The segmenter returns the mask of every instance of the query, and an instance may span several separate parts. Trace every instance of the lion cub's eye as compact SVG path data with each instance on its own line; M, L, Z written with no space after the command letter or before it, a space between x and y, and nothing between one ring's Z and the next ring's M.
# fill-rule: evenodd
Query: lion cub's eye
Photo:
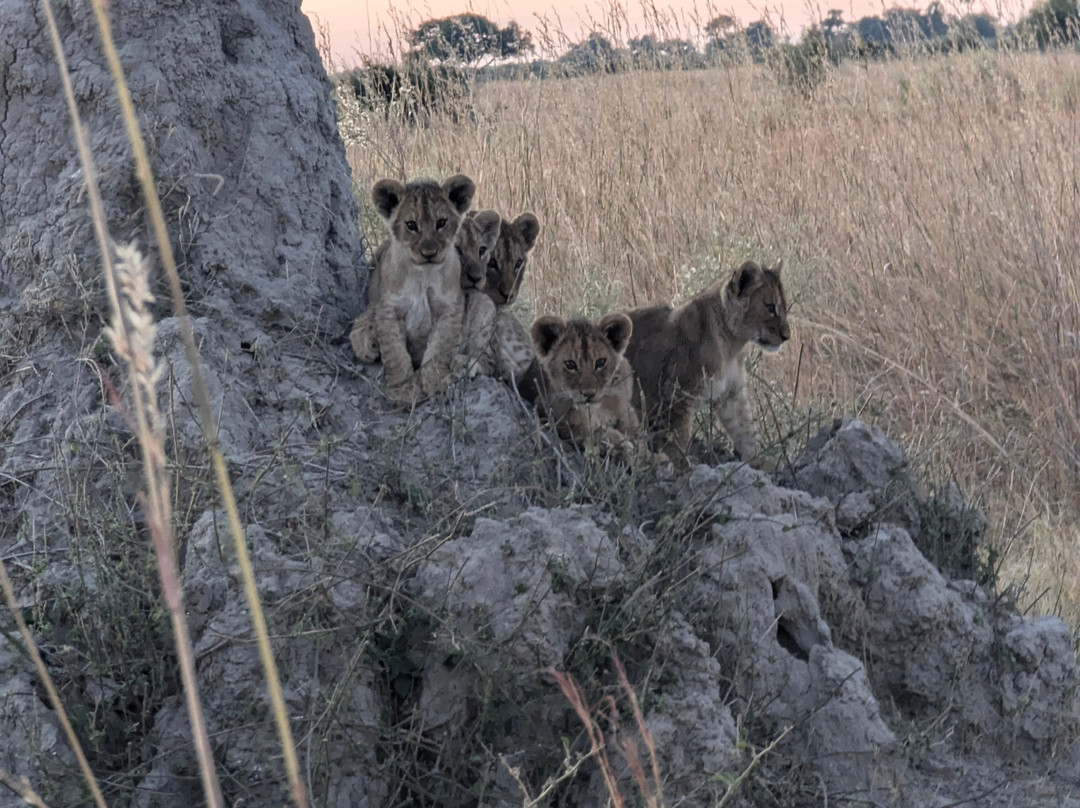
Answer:
M564 365L566 369L572 372L576 372L578 368L577 363L573 360L565 360Z
M418 232L418 227L416 220L409 220L405 223L407 231L414 232Z
M482 245L481 245L479 249L479 257L483 257L487 250L486 246Z
M776 315L777 311L775 304L770 302L765 303L765 307L768 313L772 315Z
M601 357L596 360L594 368L597 370L599 370L605 367L607 361L605 357Z
M436 223L436 229L439 230L443 229L447 225L447 220L444 218L439 218Z

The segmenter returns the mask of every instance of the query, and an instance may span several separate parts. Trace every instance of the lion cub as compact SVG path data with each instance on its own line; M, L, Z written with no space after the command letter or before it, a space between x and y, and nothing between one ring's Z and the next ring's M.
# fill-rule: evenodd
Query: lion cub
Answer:
M369 307L373 309L375 336L384 367L388 399L406 404L426 399L446 385L450 375L450 365L461 333L464 308L460 258L454 246L461 222L475 194L475 184L465 175L455 175L441 185L428 179L404 183L388 179L378 181L372 189L372 203L390 231L391 238L376 253L376 266L369 285Z
M524 326L508 309L518 296L531 252L538 238L540 225L535 214L525 212L512 221L503 218L494 251L488 262L485 290L493 304L494 321L479 361L480 372L496 375L507 380L520 378L528 369L534 358L532 341Z
M506 306L513 303L519 293L530 253L536 242L539 232L539 221L534 214L526 212L511 221L502 219L495 248L487 264L486 292L497 306Z
M497 308L486 290L490 262L494 260L501 235L502 217L492 209L476 214L470 213L462 227L458 242L458 248L462 263L461 285L465 292L466 304L461 362L467 366L468 372L490 374L492 370L489 357L491 341L496 327Z
M487 295L482 291L486 282L487 264L499 236L501 217L493 209L479 212L469 211L462 222L455 241L455 247L460 263L460 284L465 296L464 320L466 333L477 334L477 338L490 339L494 324L495 310ZM356 357L365 363L379 362L380 354L374 321L374 306L370 305L353 322L349 335L350 344ZM376 266L369 279L369 300L375 300L378 284L378 263L389 242L381 246L375 257ZM470 357L477 357L483 346L470 343L466 350Z
M754 342L767 351L776 351L790 336L784 291L780 275L782 262L764 270L755 262L747 262L735 270L728 281L720 281L699 293L678 309L667 306L638 308L627 312L634 326L626 353L641 393L633 397L658 447L672 458L685 458L690 443L693 418L699 403L707 399L718 406L720 420L741 460L756 461L760 451L744 382L743 355L745 344Z
M595 442L614 453L616 459L626 463L635 453L642 437L640 421L632 406L633 374L623 355L633 328L630 317L617 313L604 316L597 324L581 317L567 321L551 315L542 316L534 322L531 332L537 359L530 373L522 380L525 397L535 402L540 413L554 424L560 437L580 447Z

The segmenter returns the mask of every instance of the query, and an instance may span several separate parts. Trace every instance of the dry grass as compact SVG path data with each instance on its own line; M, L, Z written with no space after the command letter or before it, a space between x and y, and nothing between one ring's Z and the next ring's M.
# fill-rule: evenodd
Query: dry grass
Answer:
M443 176L463 170L478 183L477 205L512 215L529 208L543 225L526 285L531 311L574 314L684 297L746 258L783 258L796 331L791 346L757 368L771 389L787 390L795 405L854 411L903 441L934 478L953 478L993 517L995 545L1005 551L1001 581L1023 583L1023 602L1080 622L1080 561L1075 553L1080 509L1080 238L1077 227L1080 125L1080 55L977 52L956 56L842 66L809 100L782 85L765 66L477 85L474 90L475 117L421 128L347 111L342 125L359 193L381 176Z

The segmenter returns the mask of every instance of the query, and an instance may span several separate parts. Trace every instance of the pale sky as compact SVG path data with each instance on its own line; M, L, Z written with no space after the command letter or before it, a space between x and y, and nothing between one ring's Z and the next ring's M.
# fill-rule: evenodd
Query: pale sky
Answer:
M743 26L766 17L777 32L797 35L808 23L824 18L830 8L840 9L848 22L894 7L925 8L931 0L796 0L792 2L773 2L753 0L537 0L528 4L513 0L425 0L302 0L302 10L310 16L319 42L321 30L326 32L337 70L353 67L360 63L360 54L382 56L400 53L400 32L412 30L424 21L467 12L478 13L503 26L512 20L533 33L534 44L541 46L545 30L559 53L565 51L567 43L583 39L591 30L600 30L616 41L653 32L694 40L707 21L723 13L736 17ZM956 14L987 10L1000 20L1013 21L1021 15L1024 0L942 0L947 13Z

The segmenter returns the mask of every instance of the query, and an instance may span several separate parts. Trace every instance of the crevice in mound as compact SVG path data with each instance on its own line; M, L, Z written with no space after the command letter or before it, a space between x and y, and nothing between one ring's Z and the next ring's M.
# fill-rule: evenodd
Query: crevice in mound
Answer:
M803 649L788 626L789 621L783 618L777 622L776 638L781 647L789 653L804 662L808 662L810 657L808 651Z

